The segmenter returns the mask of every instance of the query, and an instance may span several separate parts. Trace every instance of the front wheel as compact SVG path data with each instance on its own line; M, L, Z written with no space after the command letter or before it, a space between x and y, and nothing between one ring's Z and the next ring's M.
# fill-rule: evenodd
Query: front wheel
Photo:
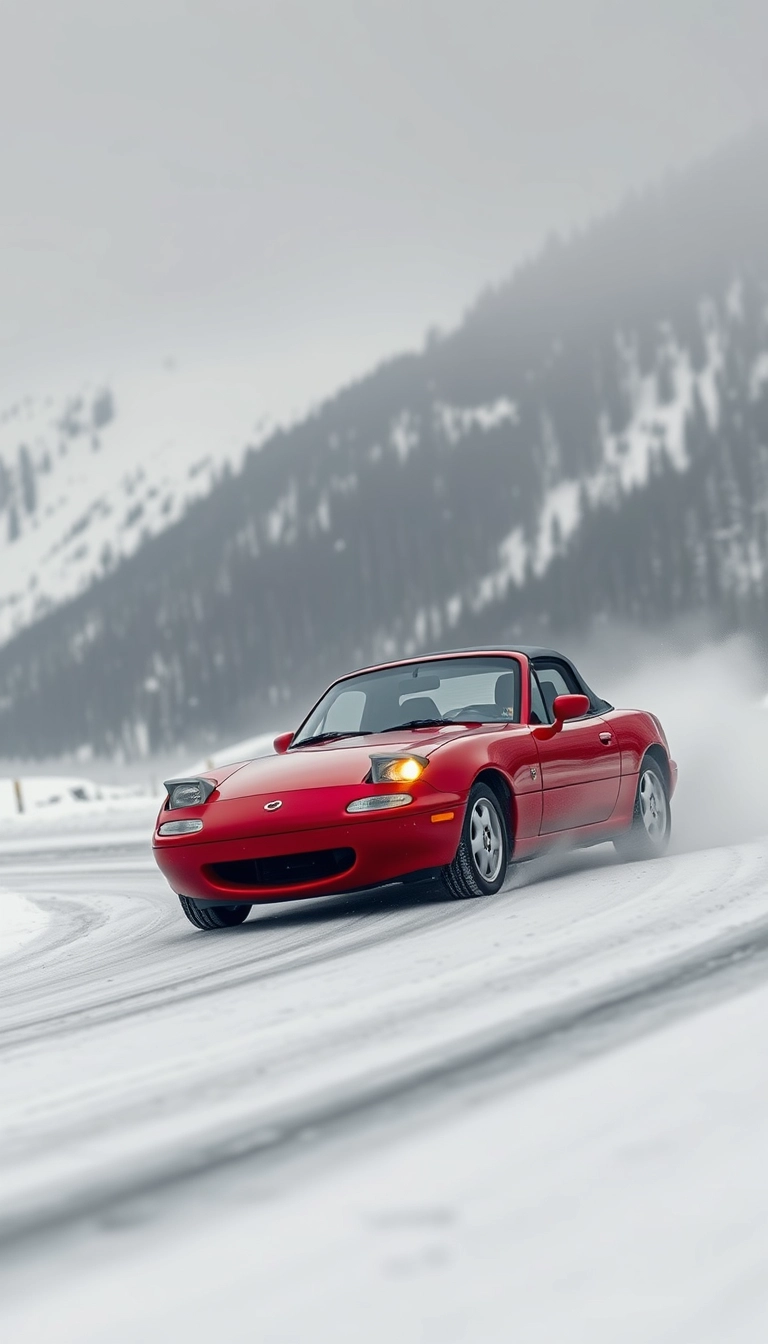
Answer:
M497 798L487 786L480 784L474 786L469 796L461 839L454 860L443 871L443 880L450 895L456 899L471 899L493 894L499 891L505 879L509 856L509 844L506 824Z
M232 905L223 905L215 907L201 907L189 898L180 895L179 900L183 911L188 920L197 928L203 930L211 930L237 926L245 921L251 909L251 904L240 903Z
M671 817L669 796L662 769L653 758L646 758L642 764L638 779L632 825L628 830L614 839L614 846L622 858L639 860L657 857L663 854L668 847L671 829Z

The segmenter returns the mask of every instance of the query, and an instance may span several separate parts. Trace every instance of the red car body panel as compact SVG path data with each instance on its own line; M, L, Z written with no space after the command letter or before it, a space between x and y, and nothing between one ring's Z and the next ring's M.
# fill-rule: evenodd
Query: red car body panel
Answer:
M610 708L564 723L557 733L542 733L531 720L529 657L523 652L488 649L427 656L381 665L388 668L445 658L496 656L517 661L521 672L520 721L408 729L299 747L277 755L206 771L203 776L217 787L202 806L169 810L167 798L158 816L153 843L155 859L174 891L204 904L281 901L362 889L443 867L452 861L460 841L467 798L474 782L482 772L493 772L507 801L512 859L526 859L556 843L592 844L612 837L632 824L638 775L643 757L652 748L665 763L670 796L678 778L661 725L651 713ZM429 761L421 779L405 786L368 783L371 754L416 754ZM376 814L349 814L345 809L354 798L406 791L414 800L406 806ZM165 821L201 818L203 829L193 834L163 837L157 831ZM289 884L271 882L269 861L289 858L296 871ZM311 866L318 855L332 855L335 871L324 874ZM265 806L280 801L273 812Z
M159 865L174 891L200 899L213 898L230 903L238 899L257 901L283 900L362 889L399 879L402 875L450 863L459 842L464 812L459 808L450 822L433 824L431 818L434 809L421 810L411 807L389 816L338 819L337 825L308 828L288 837L256 835L201 844L193 848L184 844L155 853ZM354 850L354 862L339 875L292 884L289 888L248 886L248 895L217 875L217 866L240 859L266 859L289 852L297 856L330 849L339 850L348 848Z
M541 761L543 800L542 833L547 834L607 821L613 814L618 797L621 774L621 756L616 736L604 717L567 722L556 736L537 743Z

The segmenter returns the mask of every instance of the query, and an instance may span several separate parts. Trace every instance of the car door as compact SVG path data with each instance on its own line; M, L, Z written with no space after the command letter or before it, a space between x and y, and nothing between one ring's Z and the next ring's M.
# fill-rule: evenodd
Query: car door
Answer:
M582 719L566 721L559 732L549 739L537 741L542 779L542 807L541 834L550 834L599 823L610 818L618 799L621 771L621 756L616 736L606 718L591 712ZM531 676L531 721L553 722L552 703L557 695L583 692L568 665L547 657L534 660Z

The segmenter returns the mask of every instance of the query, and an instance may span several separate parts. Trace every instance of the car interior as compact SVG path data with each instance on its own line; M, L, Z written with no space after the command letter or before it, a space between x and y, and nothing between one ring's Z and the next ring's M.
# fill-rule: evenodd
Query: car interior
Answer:
M418 719L438 719L442 717L440 711L435 702L431 697L425 695L408 698L401 707L402 717L401 722L405 723Z
M540 680L539 684L547 712L550 721L554 720L554 701L560 692L552 681L548 680Z
M462 707L449 710L446 716L441 712L433 698L426 696L414 696L405 700L401 707L402 715L401 722L406 723L419 718L435 718L446 717L460 721L465 713L470 720L474 718L482 722L518 721L519 715L518 674L511 672L504 672L497 677L494 689L494 703L481 703L473 702Z

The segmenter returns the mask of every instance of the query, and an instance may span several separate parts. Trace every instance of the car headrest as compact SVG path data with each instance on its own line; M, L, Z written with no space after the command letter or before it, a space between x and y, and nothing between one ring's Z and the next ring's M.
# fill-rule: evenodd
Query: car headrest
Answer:
M517 695L517 676L512 672L500 675L496 683L494 696L496 707L509 712L510 717L515 714Z
M403 722L407 722L413 719L432 718L440 718L441 716L436 704L432 698L427 696L416 696L406 700L400 707Z
M545 680L541 680L540 685L541 691L550 717L553 717L553 709L554 701L557 697L559 693L555 684L550 681Z

